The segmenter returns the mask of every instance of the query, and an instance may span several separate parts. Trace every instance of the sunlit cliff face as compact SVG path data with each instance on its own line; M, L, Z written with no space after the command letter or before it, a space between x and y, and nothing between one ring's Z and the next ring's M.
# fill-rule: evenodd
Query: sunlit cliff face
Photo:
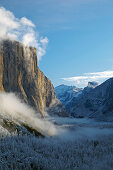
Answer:
M39 68L38 65L36 48L23 46L25 45L16 41L5 40L1 42L0 47L0 89L1 91L17 93L24 102L29 105L33 107L44 116L44 111L47 110L52 107L53 109L53 106L56 107L58 106L60 108L58 109L61 113L65 112L59 101L57 100L52 83L51 82L43 73ZM54 110L51 111L54 112Z
M49 106L53 99L56 98L53 87L50 80L43 74L38 67L37 57L36 53L36 49L31 47L26 47L20 43L15 41L14 41L4 40L6 41L2 41L1 45L0 56L0 90L2 91L19 93L20 96L26 103L31 105L44 115L44 108Z

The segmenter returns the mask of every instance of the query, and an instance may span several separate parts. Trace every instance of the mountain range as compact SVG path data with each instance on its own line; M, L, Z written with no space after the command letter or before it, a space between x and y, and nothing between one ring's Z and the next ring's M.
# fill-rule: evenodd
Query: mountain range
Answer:
M110 78L103 83L99 85L98 83L94 82L89 82L87 87L86 87L83 89L77 88L74 86L69 86L61 85L55 88L56 94L60 101L64 104L66 109L68 112L69 116L78 117L80 118L85 117L94 118L100 120L109 120L109 121L113 120L113 78Z

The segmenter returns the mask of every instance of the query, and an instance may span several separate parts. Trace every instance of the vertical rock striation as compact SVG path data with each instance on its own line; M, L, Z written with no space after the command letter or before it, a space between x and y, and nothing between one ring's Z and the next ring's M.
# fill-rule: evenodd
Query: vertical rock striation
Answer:
M54 112L54 107L56 111L56 107L59 115L60 114L65 113L65 110L56 97L53 86L51 82L43 73L38 67L38 63L37 58L36 49L32 47L25 47L20 43L16 41L5 40L0 43L0 89L1 91L12 92L19 94L20 96L25 102L26 103L30 105L40 112L41 112L44 117L44 111L45 109L51 111L49 112Z

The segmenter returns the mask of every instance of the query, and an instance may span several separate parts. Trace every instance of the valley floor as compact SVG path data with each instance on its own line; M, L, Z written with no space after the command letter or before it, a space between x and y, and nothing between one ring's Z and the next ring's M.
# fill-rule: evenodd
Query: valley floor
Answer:
M6 137L0 139L0 169L33 169L56 170L74 170L72 169L79 170L113 170L113 123L103 122L96 122L92 120L88 119L82 119L60 118L47 118L56 124L57 132L56 136L52 137L41 138L37 138L33 135L21 135L17 136L17 134L11 135L7 134Z

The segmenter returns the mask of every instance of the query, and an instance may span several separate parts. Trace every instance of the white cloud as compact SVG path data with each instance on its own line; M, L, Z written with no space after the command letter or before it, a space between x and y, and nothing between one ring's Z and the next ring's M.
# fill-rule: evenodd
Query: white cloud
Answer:
M64 80L75 84L76 85L82 86L86 86L89 81L97 81L101 83L102 82L109 78L113 77L113 71L108 70L108 71L99 72L89 73L84 73L83 76L79 76L66 78L61 78Z
M38 49L37 54L39 59L39 61L44 54L45 56L46 50L46 49L48 42L49 42L47 37L43 38L42 36L40 39L40 43L38 45Z
M23 35L22 42L27 46L32 45L36 47L37 47L37 43L38 44L36 39L35 32L32 30Z
M2 7L0 7L0 40L4 39L8 39L15 40L22 42L24 45L28 46L32 46L37 48L37 53L38 59L39 61L44 54L45 56L46 50L46 46L47 48L48 41L47 37L43 38L41 37L40 39L39 34L39 33L35 31L35 26L33 22L25 17L23 17L19 19L15 17L13 13L9 11Z
M18 21L14 16L12 12L11 14L11 12L6 10L5 8L1 7L0 10L0 37L1 39L5 38L9 38L11 36L12 32L12 30L18 29L20 25ZM14 38L14 34L13 32L13 36Z
M48 45L48 38L46 36L45 38L41 37L40 40L41 43L45 46L47 43Z
M99 72L89 73L85 73L85 75L92 75L98 77L96 78L100 77L103 78L112 77L113 75L113 71L109 71L111 70L107 71Z
M26 18L27 17L22 17L21 20L20 20L23 25L32 26L30 27L35 27L35 26L32 21Z

